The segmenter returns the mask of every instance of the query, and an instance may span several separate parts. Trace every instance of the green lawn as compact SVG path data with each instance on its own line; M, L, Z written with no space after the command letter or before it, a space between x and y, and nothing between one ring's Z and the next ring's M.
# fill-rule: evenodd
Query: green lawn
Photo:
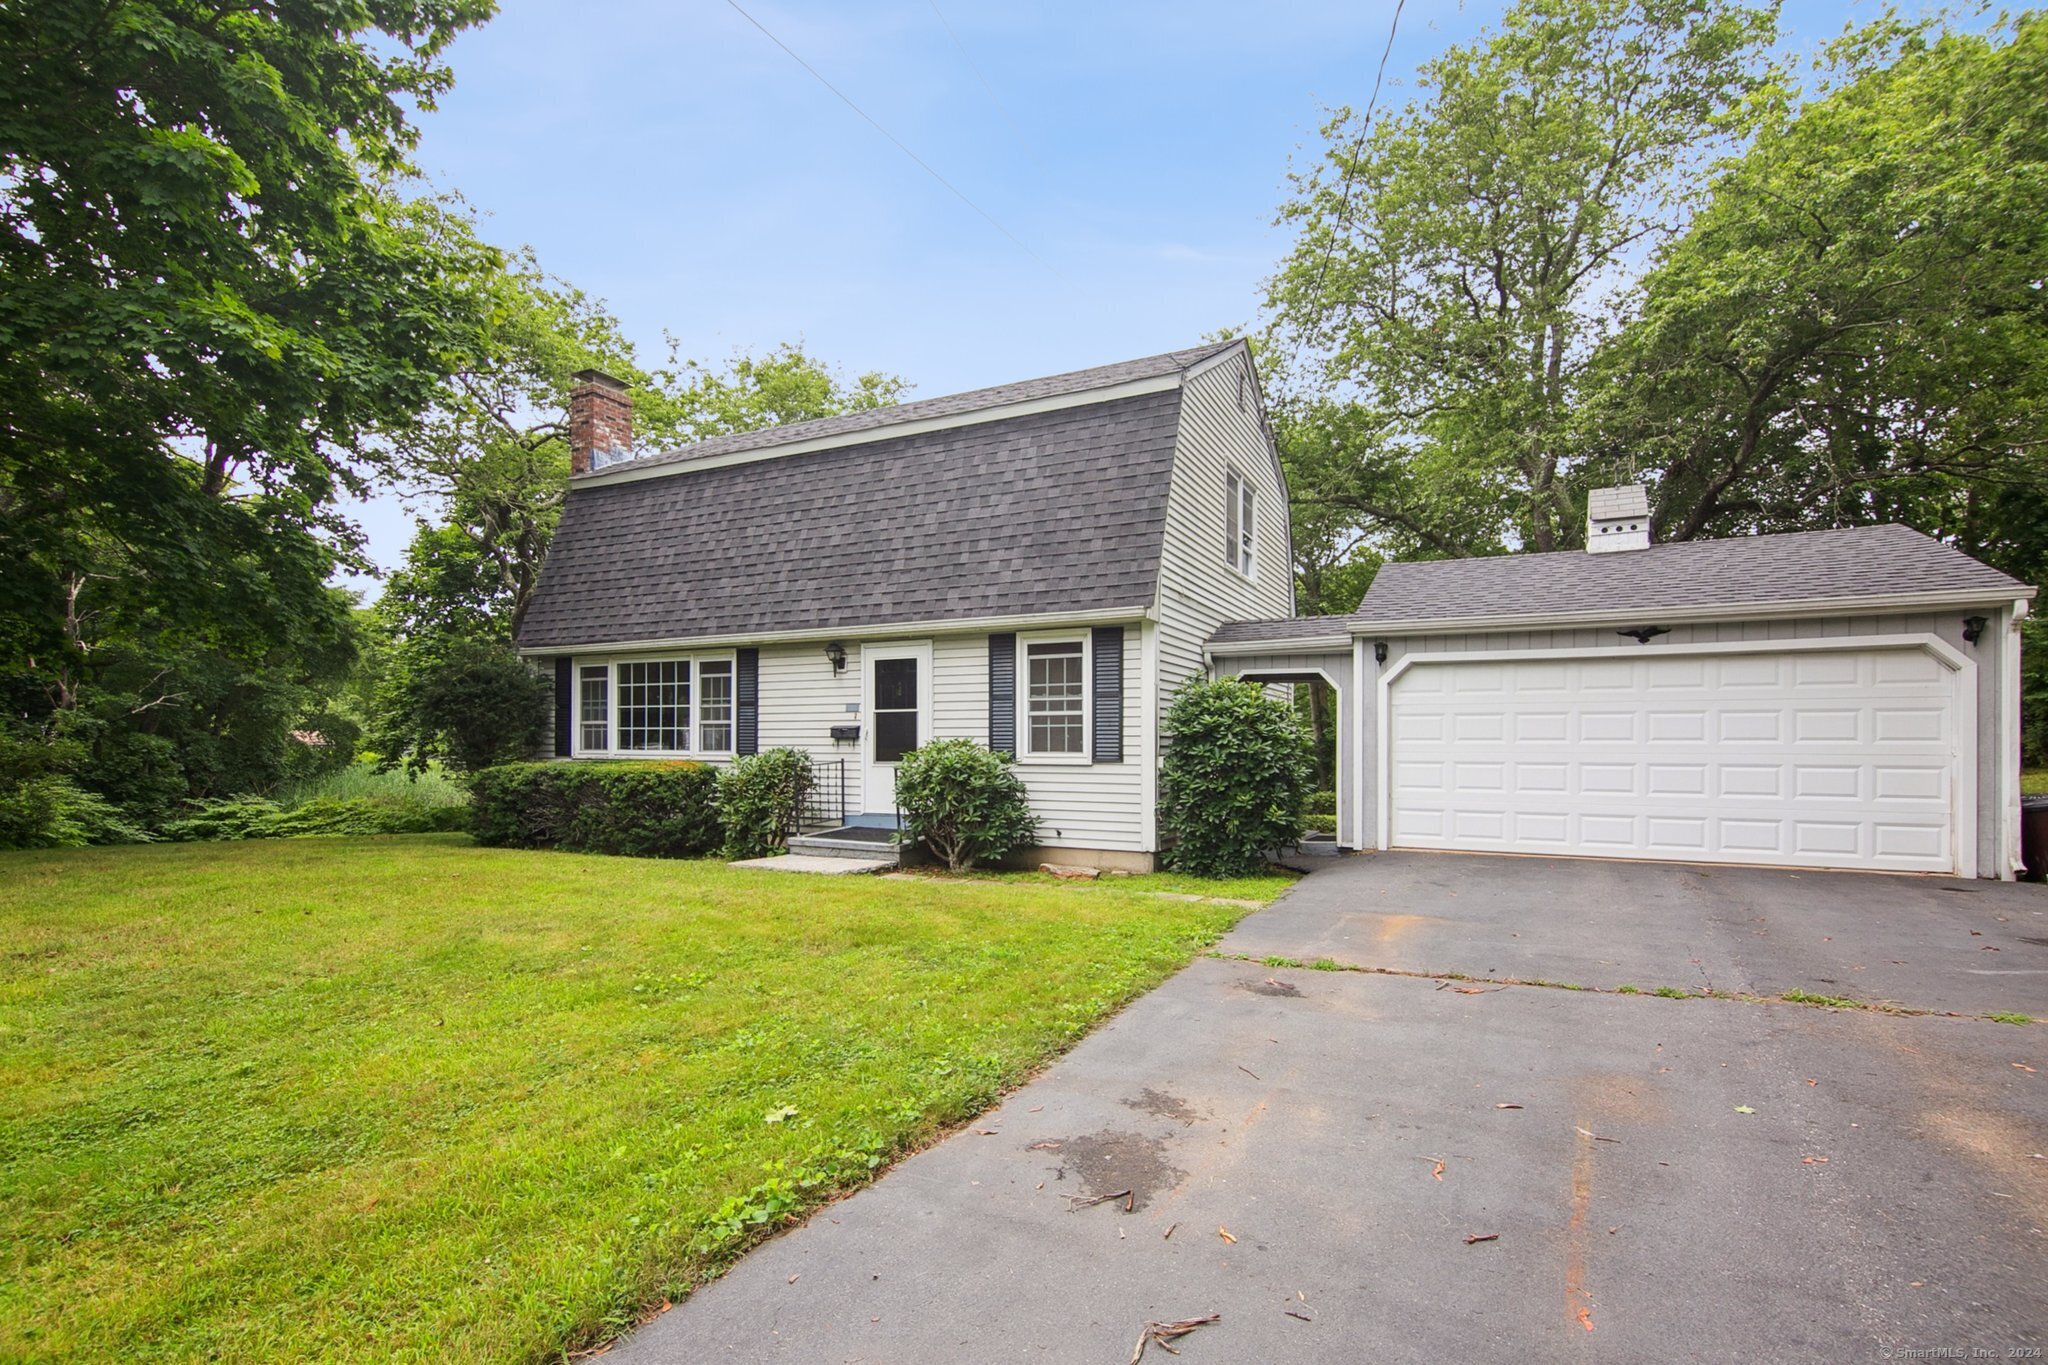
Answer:
M2023 770L2021 777L2022 793L2028 795L2039 795L2048 794L2048 769Z
M0 856L0 1359L543 1359L601 1338L714 1270L757 1232L971 1114L1220 935L1243 911L1149 893L1207 888L1170 879L823 879L677 863L477 849L461 836L163 846ZM1214 885L1215 894L1270 899L1283 879Z

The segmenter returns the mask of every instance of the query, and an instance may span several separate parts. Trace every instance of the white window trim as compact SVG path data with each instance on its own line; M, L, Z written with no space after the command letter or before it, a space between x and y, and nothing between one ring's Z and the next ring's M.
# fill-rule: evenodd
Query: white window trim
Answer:
M1016 706L1017 765L1087 765L1093 763L1093 682L1092 631L1054 631L1020 634L1017 638ZM1038 753L1030 750L1030 718L1029 647L1034 644L1076 644L1081 646L1082 674L1082 750L1077 753Z
M694 759L725 762L735 757L735 748L710 750L694 747L679 749L620 749L618 741L620 712L618 671L619 665L650 662L684 662L690 665L690 701L686 736L693 746L700 737L699 684L702 663L728 662L733 670L733 717L730 725L735 747L738 735L737 650L730 649L695 652L683 651L641 652L627 655L575 656L572 661L577 685L573 690L572 758L635 760ZM607 671L607 749L589 749L582 744L583 703L581 691L581 670L587 666L604 666Z
M1225 531L1234 517L1238 530L1237 542L1231 545L1227 563L1236 574L1247 581L1257 582L1259 561L1256 516L1257 499L1252 481L1235 466L1226 466L1225 495Z

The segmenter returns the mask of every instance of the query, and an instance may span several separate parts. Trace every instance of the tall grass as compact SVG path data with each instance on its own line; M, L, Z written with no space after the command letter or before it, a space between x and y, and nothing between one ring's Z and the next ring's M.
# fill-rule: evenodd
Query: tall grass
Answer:
M380 770L370 762L356 762L349 767L317 779L283 785L274 799L288 810L316 800L347 801L361 800L383 805L434 808L465 805L470 801L467 787L435 766L415 777L402 769Z

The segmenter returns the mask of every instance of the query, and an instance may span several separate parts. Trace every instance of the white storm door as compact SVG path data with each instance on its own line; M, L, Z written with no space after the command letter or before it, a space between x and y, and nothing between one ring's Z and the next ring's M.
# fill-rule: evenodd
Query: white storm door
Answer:
M864 813L891 814L895 809L895 772L902 757L931 739L932 648L929 642L863 646L861 653L863 673L862 753Z

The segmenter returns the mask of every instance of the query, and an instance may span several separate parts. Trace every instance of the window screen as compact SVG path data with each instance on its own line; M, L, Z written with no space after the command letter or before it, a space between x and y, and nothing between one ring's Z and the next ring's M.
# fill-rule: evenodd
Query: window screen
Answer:
M1032 643L1027 646L1027 747L1031 754L1080 754L1084 752L1084 650L1081 641Z
M689 749L690 713L690 664L684 660L667 660L624 663L617 665L617 729L619 749L675 752Z
M602 751L609 748L609 667L605 665L584 666L580 669L579 698L580 747L585 750Z

